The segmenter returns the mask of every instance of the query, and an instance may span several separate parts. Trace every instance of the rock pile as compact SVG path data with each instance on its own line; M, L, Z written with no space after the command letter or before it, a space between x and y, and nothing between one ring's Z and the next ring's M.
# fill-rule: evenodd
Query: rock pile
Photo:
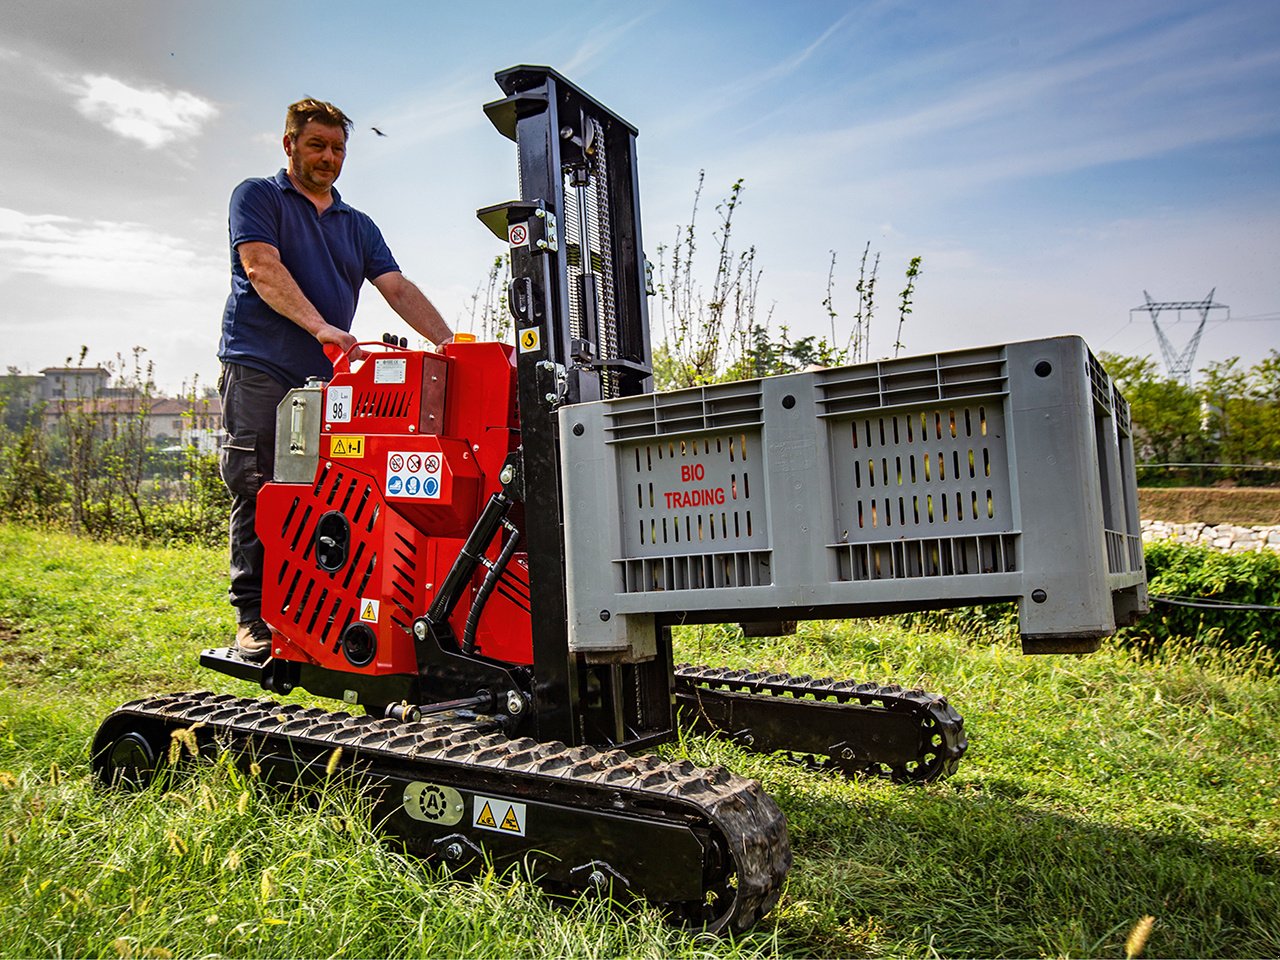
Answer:
M1280 526L1257 526L1247 527L1229 524L1181 523L1143 519L1141 525L1143 542L1174 541L1179 543L1203 546L1230 552L1259 552L1265 550L1280 552Z

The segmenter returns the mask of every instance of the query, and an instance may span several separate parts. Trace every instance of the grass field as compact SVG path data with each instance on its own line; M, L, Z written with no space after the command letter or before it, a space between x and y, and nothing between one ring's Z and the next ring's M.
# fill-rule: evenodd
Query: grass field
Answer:
M245 684L199 670L196 651L227 639L224 562L220 552L108 546L0 526L0 651L4 680L0 698L0 952L7 956L163 957L168 956L1125 956L1128 934L1143 916L1154 916L1147 956L1275 956L1280 954L1280 690L1274 664L1247 652L1168 650L1152 661L1112 647L1085 658L1023 658L1012 645L913 632L885 623L806 623L795 639L746 641L730 630L688 629L677 654L688 660L918 684L948 695L965 717L971 747L957 777L921 789L843 780L701 739L666 750L759 778L787 813L796 862L783 898L770 918L738 941L714 940L665 926L654 910L592 902L554 904L518 872L457 882L378 844L363 820L360 798L340 783L305 805L269 791L228 763L210 763L135 795L95 790L88 772L87 747L99 720L121 701L164 690L213 689L253 696Z

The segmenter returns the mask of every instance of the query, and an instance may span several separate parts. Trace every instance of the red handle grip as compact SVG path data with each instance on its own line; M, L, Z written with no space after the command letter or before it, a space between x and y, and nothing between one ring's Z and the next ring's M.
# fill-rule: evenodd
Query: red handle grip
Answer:
M327 358L331 361L333 368L335 374L349 372L350 368L350 363L348 357L348 351L344 351L341 347L333 343L327 343L322 346Z

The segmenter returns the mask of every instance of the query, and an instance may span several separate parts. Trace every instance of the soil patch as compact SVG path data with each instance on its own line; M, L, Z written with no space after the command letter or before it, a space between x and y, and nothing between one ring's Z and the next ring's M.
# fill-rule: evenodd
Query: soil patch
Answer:
M1228 523L1243 526L1265 526L1280 525L1280 488L1139 488L1139 511L1142 519L1161 520L1176 523L1202 522L1213 525Z

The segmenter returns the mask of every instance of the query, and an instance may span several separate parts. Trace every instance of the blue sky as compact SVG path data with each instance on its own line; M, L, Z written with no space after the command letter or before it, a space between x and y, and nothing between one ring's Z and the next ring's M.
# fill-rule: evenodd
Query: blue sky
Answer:
M1234 319L1210 321L1198 361L1238 355L1251 364L1280 342L1280 6L1253 2L653 3L493 3L6 2L0 9L0 86L8 141L0 199L0 361L29 371L61 362L87 344L92 362L145 345L162 387L216 379L214 351L227 282L226 199L238 180L278 170L283 107L307 94L336 102L358 122L339 189L380 224L404 270L464 330L469 301L501 247L474 218L474 209L515 196L514 147L491 129L480 106L499 95L493 71L521 62L550 64L637 126L645 244L651 259L687 219L700 169L707 172L700 226L709 247L714 202L740 177L746 185L733 239L758 250L761 307L799 336L830 329L823 305L830 251L837 251L835 307L846 319L853 310L857 260L866 241L882 254L880 313L872 334L872 356L892 353L894 299L910 256L924 261L904 339L909 353L1076 332L1098 349L1159 356L1150 322L1129 319L1147 289L1157 299L1200 299L1214 287ZM372 288L365 288L355 332L373 338L398 324ZM1168 329L1179 344L1191 335L1190 319Z

